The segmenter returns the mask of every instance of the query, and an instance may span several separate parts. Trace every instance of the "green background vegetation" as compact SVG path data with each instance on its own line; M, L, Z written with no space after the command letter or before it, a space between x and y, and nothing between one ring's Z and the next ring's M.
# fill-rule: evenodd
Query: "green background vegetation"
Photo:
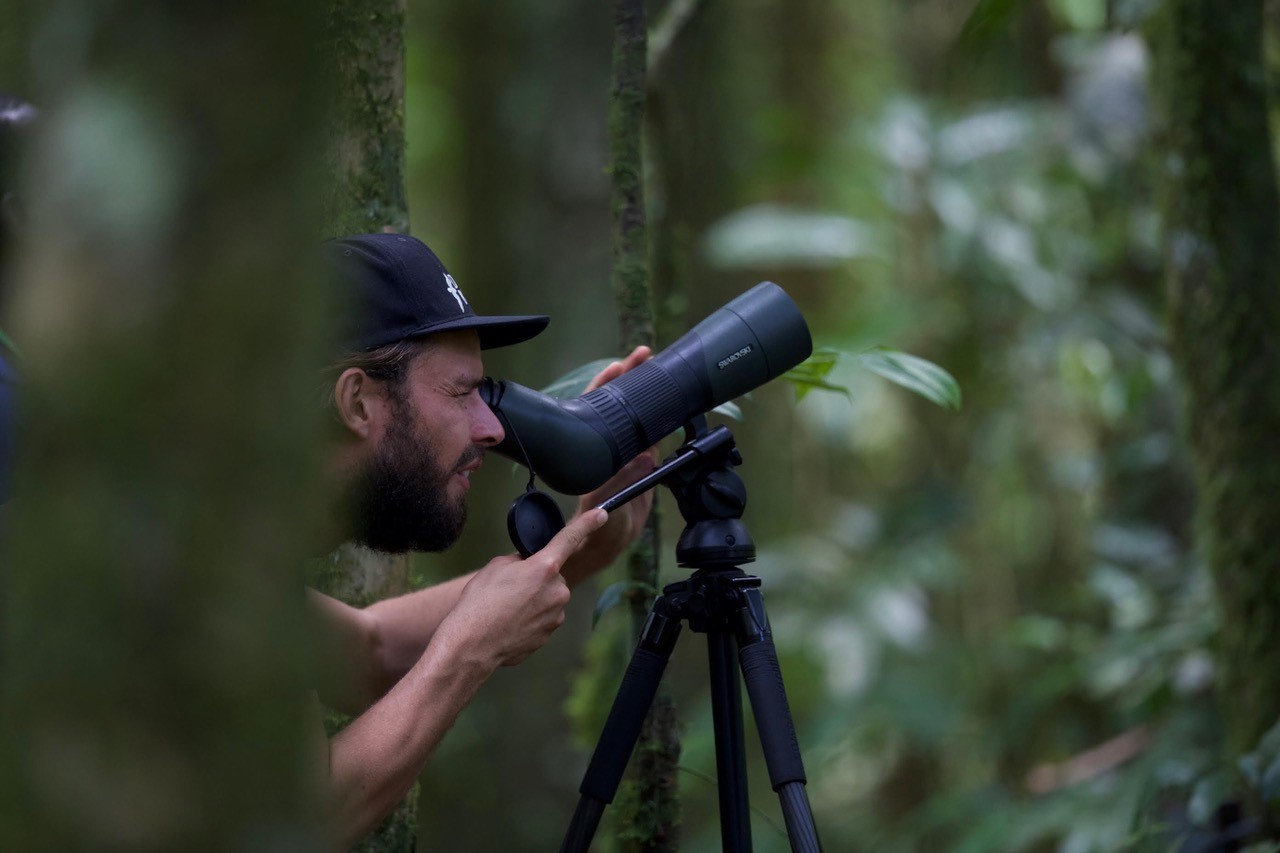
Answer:
M646 182L651 273L659 345L762 278L777 281L801 304L817 344L852 356L885 345L944 366L964 392L960 409L942 408L842 356L824 378L848 393L799 390L779 381L740 401L747 517L761 554L753 569L761 577L827 850L1188 850L1226 832L1232 802L1256 817L1280 799L1277 512L1280 280L1268 125L1280 15L1275 4L1184 0L708 0L694 11L663 55L646 97ZM83 262L46 247L30 275L56 305L12 296L4 326L29 354L37 388L95 401L87 386L152 400L156 419L141 433L129 419L33 405L33 417L46 428L22 474L34 501L2 519L15 532L5 648L9 715L58 701L33 692L42 672L80 670L75 648L40 648L51 619L78 638L105 595L140 581L111 553L142 560L164 584L199 564L198 582L178 586L166 636L194 637L190 651L141 666L155 639L153 624L130 621L136 600L102 615L102 686L71 691L78 701L113 696L112 665L140 683L156 680L156 719L197 730L226 724L258 744L288 719L287 689L253 726L225 710L247 696L205 685L169 714L166 696L187 686L179 675L219 645L190 628L218 596L248 596L263 612L291 614L289 555L311 553L313 477L285 435L312 435L314 424L284 413L309 396L302 354L317 351L314 337L288 338L254 320L296 305L322 329L323 298L285 257L226 255L216 233L245 239L239 229L288 234L278 252L305 245L302 233L404 224L405 197L311 170L320 140L343 134L345 161L394 182L398 153L367 144L351 129L404 127L408 222L440 254L478 311L551 314L554 322L538 340L485 356L492 374L539 388L593 359L618 354L619 326L611 287L609 6L592 0L407 0L403 114L392 84L359 67L338 68L378 109L322 102L328 72L300 73L312 60L276 18L243 12L247 68L190 66L254 93L199 124L214 140L181 144L137 165L143 174L192 175L179 192L154 181L103 189L153 202L126 210L125 236L183 252L156 277L190 304L104 279L140 307L73 346L41 345L39 331L55 320L80 333L93 326L67 306L103 299L46 282L104 281L89 260L118 250L87 241ZM592 611L619 566L576 593L567 624L525 665L497 673L427 767L416 810L420 850L554 850L576 802L576 786L629 654L626 608ZM165 138L143 121L190 114L171 98L200 84L172 79L168 55L146 65L109 38L79 47L92 88L50 78L47 62L24 91L78 94L141 139ZM680 729L681 850L719 850L710 712L702 638L686 633L666 677ZM505 505L525 486L521 472L492 457L476 476L463 540L446 555L415 556L406 568L410 586L453 577L506 550ZM183 219L179 232L137 236L171 209L191 211L204 183L224 180L237 187L269 186L308 213L258 204L245 188L217 217ZM292 636L287 618L274 639L245 628L244 647L220 666L288 687L301 653L250 662L251 651ZM749 722L755 846L788 849ZM277 139L249 171L217 156L219 133ZM645 825L612 808L601 833L601 849L664 849L616 837ZM49 205L48 215L93 239L106 240L74 211L96 207L73 193ZM680 520L664 499L662 582L683 577L672 556ZM295 801L262 806L297 822L279 824L280 845L299 844L306 811ZM188 761L213 761L209 745L166 731L155 741ZM340 4L325 37L340 45L362 18L360 3ZM219 321L192 340L159 331L187 312ZM261 784L297 785L287 738ZM188 783L213 826L226 791ZM227 377L253 376L247 417L225 413L243 391ZM101 755L62 750L60 768L86 762L109 781ZM31 827L29 807L13 795L3 828ZM165 18L160 8L115 13L122 28ZM113 718L110 702L76 717L75 728ZM207 46L187 26L151 38ZM251 449L193 451L215 434ZM70 545L56 540L70 517L89 521ZM58 3L62 16L94 21L87 4ZM30 18L9 11L2 45ZM217 260L193 286L180 271ZM127 726L114 745L123 752L141 736ZM66 603L67 583L85 587L85 601ZM376 849L404 849L396 829ZM168 766L164 749L136 766ZM282 4L320 24L316 8ZM269 120L297 108L287 131Z

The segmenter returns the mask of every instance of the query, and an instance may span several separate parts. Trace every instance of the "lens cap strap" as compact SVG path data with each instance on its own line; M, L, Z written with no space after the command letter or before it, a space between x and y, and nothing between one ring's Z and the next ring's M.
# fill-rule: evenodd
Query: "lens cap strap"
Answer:
M505 428L514 438L522 456L529 468L530 474L525 493L516 497L508 509L507 526L509 537L523 559L543 549L566 524L563 515L556 501L545 493L538 490L535 485L536 474L529 456L525 450L518 434L504 415L497 410Z

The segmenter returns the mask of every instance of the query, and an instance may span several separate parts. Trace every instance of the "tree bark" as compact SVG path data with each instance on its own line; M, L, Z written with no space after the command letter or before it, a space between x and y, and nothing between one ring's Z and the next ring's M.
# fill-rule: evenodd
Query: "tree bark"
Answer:
M333 0L327 21L326 54L330 68L328 86L332 96L329 162L332 182L328 189L324 233L329 236L385 231L407 232L408 217L404 179L404 0ZM408 590L408 558L377 553L349 543L337 551L338 572L328 572L325 591L358 606Z
M1213 574L1221 615L1219 682L1229 743L1234 756L1250 750L1280 717L1280 659L1275 652L1280 634L1280 486L1280 277L1280 218L1262 58L1263 0L1245 0L1226 8L1209 0L1177 0L1172 4L1166 99L1170 125L1167 165L1167 271L1175 354L1186 394L1186 433L1197 472L1200 549Z
M614 0L613 78L609 119L614 229L613 254L613 284L619 312L620 344L624 353L640 345L655 346L653 303L648 277L648 241L644 191L643 137L646 93L647 23L643 0ZM625 851L675 851L679 845L679 802L677 796L677 776L680 747L672 698L665 690L660 690L647 718L636 751L632 774L620 792L618 811L621 816L620 840ZM660 523L656 500L654 511L628 562L628 578L656 589L659 578ZM634 634L638 637L650 601L646 598L633 597L630 603Z
M330 154L334 179L327 231L334 236L381 231L408 232L409 224L404 177L405 144L404 113L405 0L333 0L329 13L327 37L332 73L334 135Z
M326 24L326 53L329 63L331 101L329 163L331 179L324 232L327 237L386 231L408 233L409 225L405 179L404 83L405 79L405 0L332 0ZM354 543L344 543L333 555L327 570L315 579L326 593L357 607L409 591L409 556L384 554ZM375 833L355 848L361 851L412 851L416 839L416 785ZM333 734L350 719L331 711L325 722Z
M12 333L24 349L23 427L14 498L5 508L0 599L0 849L143 850L320 849L310 797L317 768L301 722L306 688L300 567L324 507L314 373L328 340L329 295L314 264L316 223L302 216L319 205L313 145L320 128L313 10L305 2L90 4L81 0L52 0L42 8L41 45L55 59L31 96L43 109L26 202L30 227L11 305Z

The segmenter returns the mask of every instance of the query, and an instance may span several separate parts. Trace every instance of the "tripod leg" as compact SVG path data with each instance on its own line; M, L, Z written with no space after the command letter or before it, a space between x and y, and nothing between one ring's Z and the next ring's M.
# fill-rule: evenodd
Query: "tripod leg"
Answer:
M725 630L709 630L708 637L713 722L715 741L722 847L726 853L740 853L751 850L749 806L740 683L740 679L735 659L738 649L736 638Z
M740 661L747 690L754 714L772 787L778 793L792 850L807 853L819 853L821 848L805 787L806 778L762 595L758 588L742 589L745 605L740 612Z
M658 596L642 631L640 640L625 673L606 722L579 789L581 796L561 848L561 853L586 853L595 834L605 806L613 800L680 631L680 622L667 616L663 596Z

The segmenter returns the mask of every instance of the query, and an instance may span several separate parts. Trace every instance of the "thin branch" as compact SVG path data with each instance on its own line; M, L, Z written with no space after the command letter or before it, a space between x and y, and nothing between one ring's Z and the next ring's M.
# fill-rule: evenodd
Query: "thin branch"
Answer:
M1031 770L1026 779L1026 786L1033 794L1044 794L1097 777L1131 760L1145 750L1150 741L1150 733L1143 725L1123 733L1099 745L1059 763L1038 765Z

